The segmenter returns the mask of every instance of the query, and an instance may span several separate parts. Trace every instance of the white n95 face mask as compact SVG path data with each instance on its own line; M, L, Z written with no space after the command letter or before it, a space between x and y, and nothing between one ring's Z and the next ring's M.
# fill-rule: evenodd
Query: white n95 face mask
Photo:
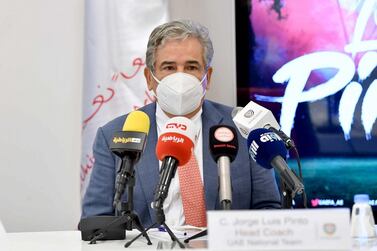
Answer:
M176 72L165 77L161 80L158 80L152 73L152 77L159 83L156 90L156 94L157 100L162 110L171 114L179 116L188 114L192 112L200 106L201 100L205 94L206 89L202 86L206 77L206 73L200 82L195 76L186 73L180 72Z

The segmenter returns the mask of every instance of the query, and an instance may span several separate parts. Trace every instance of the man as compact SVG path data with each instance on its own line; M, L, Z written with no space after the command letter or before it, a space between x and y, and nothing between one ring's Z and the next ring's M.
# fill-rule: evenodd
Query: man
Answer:
M232 108L203 99L209 87L213 70L211 64L213 53L212 43L207 29L199 24L191 21L184 20L171 22L161 25L154 29L149 38L146 55L146 67L144 72L149 90L155 93L157 101L140 109L149 115L151 124L146 148L135 168L136 176L136 183L134 191L134 209L138 214L144 226L148 226L155 222L155 213L151 206L155 189L159 179L159 163L155 154L155 146L162 127L168 119L177 116L184 116L192 120L198 130L198 140L195 146L190 168L179 168L171 184L167 198L164 203L164 210L166 217L166 223L170 226L178 226L186 224L198 226L206 226L205 210L219 209L217 165L210 155L209 150L209 127L220 124L235 126L231 117ZM114 215L113 203L114 187L117 172L116 167L120 160L109 150L109 144L114 132L120 131L125 120L126 116L120 116L99 129L93 147L95 162L89 185L83 201L82 218L95 215ZM239 150L236 158L231 164L231 176L233 189L232 198L232 209L269 208L280 208L280 197L275 180L273 171L262 168L250 159L245 139L238 134ZM192 175L190 182L199 178L194 188L185 182L184 175ZM196 205L193 212L189 205ZM193 194L197 194L197 198L191 198ZM184 170L190 173L182 174ZM195 200L190 204L189 199ZM187 196L187 189L191 190Z

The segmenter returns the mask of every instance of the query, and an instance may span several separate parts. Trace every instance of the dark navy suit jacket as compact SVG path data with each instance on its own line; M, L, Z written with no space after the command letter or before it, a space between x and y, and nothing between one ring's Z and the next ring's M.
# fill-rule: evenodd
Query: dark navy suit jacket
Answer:
M109 146L114 132L122 130L126 115L113 120L104 126L99 128L96 137L93 147L95 162L88 187L83 200L82 218L97 215L114 215L113 201L115 182L120 159L110 151ZM274 171L263 168L256 164L249 156L246 140L238 132L239 149L236 159L231 163L232 197L232 209L281 208L280 196L275 180ZM141 108L150 117L150 129L145 150L140 159L135 166L136 178L136 184L134 190L134 209L138 214L143 225L148 226L154 222L155 213L151 207L154 192L159 180L159 164L155 152L155 147L157 142L156 111L156 104L153 103ZM203 170L206 202L207 210L219 209L218 179L217 166L216 162L212 159L209 148L209 127L220 124L234 126L231 116L231 107L205 100L203 104L202 121L203 143Z

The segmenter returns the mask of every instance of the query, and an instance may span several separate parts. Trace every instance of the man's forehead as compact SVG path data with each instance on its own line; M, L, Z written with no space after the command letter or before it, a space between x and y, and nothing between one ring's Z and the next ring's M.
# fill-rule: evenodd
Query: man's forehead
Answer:
M155 53L156 59L155 63L159 65L164 64L178 64L176 63L183 64L200 64L200 65L204 64L204 49L202 45L198 39L189 37L185 39L171 39L167 40L161 45L157 47Z
M185 36L187 37L175 37L167 38L163 39L159 45L158 44L157 49L162 48L163 48L168 44L176 43L177 44L185 43L190 42L196 43L200 44L201 47L202 45L199 39L200 38L189 36Z

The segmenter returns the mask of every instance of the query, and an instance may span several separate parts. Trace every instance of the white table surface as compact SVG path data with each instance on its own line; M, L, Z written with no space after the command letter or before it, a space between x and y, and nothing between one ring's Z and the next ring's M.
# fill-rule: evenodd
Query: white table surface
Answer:
M124 244L135 236L137 234L133 232L126 232L126 240L101 241L97 241L97 244L90 244L86 241L81 241L81 233L78 231L57 231L55 232L32 232L10 233L6 234L10 251L23 251L27 250L38 251L96 251L110 250L112 251L123 250L155 250L159 246L164 245L164 249L170 249L172 242L161 239L156 239L150 235L153 245L148 246L146 240L142 237L133 243L129 248L125 249ZM377 251L377 239L371 240L354 240L352 250ZM202 247L195 250L202 251L207 250L203 248L203 240L200 241L192 242L191 246ZM176 244L175 249L179 249Z
M150 234L150 237L153 245L147 245L147 240L143 237L141 237L130 246L129 248L125 249L124 244L136 236L137 233L133 232L126 232L126 240L97 241L97 244L89 244L89 242L81 240L81 233L78 231L58 231L54 232L32 232L8 233L7 235L9 250L14 251L34 250L37 251L85 251L113 250L111 251L136 249L139 250L155 250L159 246L163 245L164 249L169 248L173 245L173 242L167 241L169 236L166 236L166 240L153 238ZM203 241L198 241L191 245L203 245ZM199 250L206 250L204 249L196 249Z

